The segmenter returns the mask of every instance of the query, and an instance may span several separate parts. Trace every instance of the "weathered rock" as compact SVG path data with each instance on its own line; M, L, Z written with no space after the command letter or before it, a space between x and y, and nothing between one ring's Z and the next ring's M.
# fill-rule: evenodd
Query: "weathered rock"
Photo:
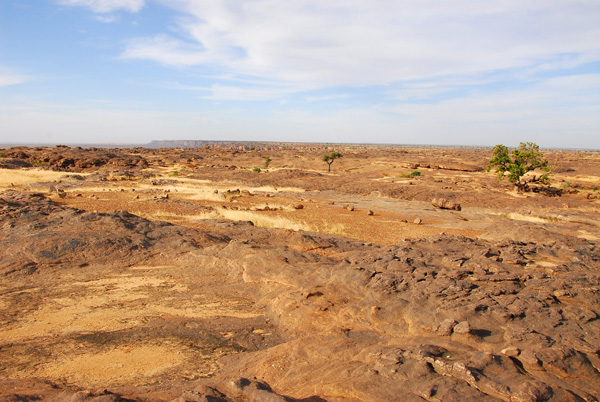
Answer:
M461 207L460 204L450 201L444 198L434 198L431 202L433 206L434 206L441 209L447 209L452 210L461 211Z
M15 169L28 168L33 166L32 164L26 161L16 158L0 158L0 168L3 169Z
M446 319L440 323L436 330L437 333L443 336L449 336L452 334L453 330L457 323L455 320L450 319Z
M240 378L235 380L231 380L228 385L231 392L235 398L243 398L243 400L254 402L288 402L288 399L273 392L273 391L265 382L251 381L245 378Z
M520 350L517 348L512 346L502 350L502 351L500 352L509 357L515 357L519 355L520 354Z
M462 321L460 322L454 326L453 331L454 333L461 334L467 334L471 332L471 327L468 321Z

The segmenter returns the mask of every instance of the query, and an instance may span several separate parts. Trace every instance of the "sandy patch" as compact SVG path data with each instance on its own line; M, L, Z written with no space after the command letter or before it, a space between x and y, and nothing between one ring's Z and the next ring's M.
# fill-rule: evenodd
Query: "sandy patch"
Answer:
M215 189L220 193L237 190L254 192L277 193L283 192L294 193L304 193L305 189L293 187L260 186L256 187L240 184L234 184L223 182L214 182L207 180L202 180L170 175L160 177L160 179L171 180L176 180L179 182L160 186L160 190L168 190L190 195L195 196L191 199L205 199L206 196L208 200L223 200L222 195L213 193ZM158 187L148 183L139 183L138 188L143 189L155 189Z
M242 318L250 318L257 317L262 315L262 311L258 309L252 304L245 300L219 299L221 300L188 300L183 303L180 301L177 306L168 306L164 304L152 304L148 306L153 312L188 318L212 318L222 316Z
M129 305L133 302L150 298L152 289L161 286L167 286L170 292L187 290L185 286L176 287L177 283L153 277L139 278L125 277L121 278L108 278L87 282L78 282L65 286L61 290L69 296L58 297L50 299L39 309L21 320L13 327L0 329L0 340L7 341L81 332L114 331L139 326L145 317L157 314L155 310L141 309L135 305Z
M160 265L158 266L133 266L128 268L131 270L156 270L167 269L176 268L176 266L172 265Z
M97 309L84 302L75 306L59 308L52 304L46 305L23 321L19 323L18 327L0 331L0 341L15 341L40 337L63 335L78 332L115 331L135 327L141 323L142 314L139 310L131 309Z
M501 216L505 217L509 219L528 222L537 223L546 223L559 220L562 218L556 217L549 218L532 215L516 213L490 213L490 215Z
M68 383L86 387L125 384L138 384L143 383L151 377L159 375L170 369L183 363L186 359L179 345L173 347L149 345L139 345L141 346L122 347L107 351L90 353L67 357L44 365L35 371L35 376L63 379Z
M0 329L0 341L9 342L19 340L71 334L122 330L136 327L143 324L149 318L167 315L179 317L200 318L227 316L245 318L260 316L262 312L255 309L253 305L246 300L230 299L212 300L203 296L181 297L182 293L189 290L186 284L154 277L116 277L85 282L76 282L58 289L64 296L49 298L39 309L15 322ZM7 302L0 299L2 308L8 307ZM133 268L139 270L149 268L139 266Z
M257 212L245 211L238 211L226 209L219 209L218 213L226 219L237 221L252 221L254 225L266 228L282 228L294 230L301 230L310 231L311 227L302 222L293 221L280 216L272 215L265 215Z
M548 222L548 220L544 218L539 217L530 215L526 215L515 213L510 213L506 216L510 219L529 222L538 223L544 223Z
M251 221L255 226L267 228L280 228L294 230L301 230L310 231L315 229L302 222L299 222L276 215L267 215L261 212L233 210L221 208L218 208L212 211L203 213L190 214L163 212L158 212L153 214L148 218L152 219L167 220L171 218L195 221L210 219L226 219L234 221Z
M582 176L578 175L574 177L574 179L587 182L594 183L599 183L600 185L600 177L595 175L589 176Z
M577 233L577 237L585 239L592 241L596 241L600 240L600 237L589 232L584 230L578 230Z
M54 303L50 302L23 321L19 322L17 327L0 330L0 341L9 342L42 337L48 337L75 333L110 332L133 328L142 325L148 318L166 315L190 318L208 318L225 316L243 318L259 317L263 313L255 309L245 301L225 300L207 302L184 300L169 300L161 298L162 302L167 303L172 302L172 306L161 304L145 304L134 306L128 306L121 303L109 301L107 297L100 297L89 299L72 299L73 306L59 307ZM148 300L149 296L145 295L137 298L144 298ZM59 301L64 302L65 298Z
M536 261L532 264L530 265L534 266L537 266L547 268L552 268L558 266L558 265L559 264L548 261ZM528 264L529 267L530 264Z
M40 182L49 182L57 180L66 174L64 173L38 169L19 170L13 169L0 169L0 190L12 188L12 185L19 186Z
M156 287L170 284L175 285L174 281L168 281L168 280L156 277L118 277L114 278L106 278L98 280L86 282L75 282L70 285L73 286L83 286L94 289L111 290L115 292L122 292L141 287Z

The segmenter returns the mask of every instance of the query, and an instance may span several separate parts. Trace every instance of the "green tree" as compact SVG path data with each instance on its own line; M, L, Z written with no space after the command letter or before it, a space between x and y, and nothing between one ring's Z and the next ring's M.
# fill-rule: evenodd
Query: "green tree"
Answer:
M265 161L264 165L264 169L267 169L269 165L269 163L273 160L268 156L264 156L266 157L263 157Z
M331 170L331 165L334 161L334 160L342 157L343 155L340 153L336 151L334 151L330 154L327 154L323 156L322 160L326 162L328 165L328 172L332 171Z
M527 190L527 183L521 180L527 172L539 169L546 172L534 180L545 184L549 184L549 170L548 162L540 151L538 145L532 142L520 143L519 147L509 152L509 148L501 144L494 147L493 152L493 157L490 161L486 169L489 172L492 168L496 167L496 173L499 180L506 177L510 183L515 184L519 191Z

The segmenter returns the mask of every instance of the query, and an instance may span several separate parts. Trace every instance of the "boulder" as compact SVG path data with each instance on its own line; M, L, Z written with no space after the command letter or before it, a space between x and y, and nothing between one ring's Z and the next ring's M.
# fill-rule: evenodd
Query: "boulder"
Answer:
M461 211L461 207L460 204L450 201L444 198L434 198L431 203L435 207L441 209L445 209L452 210Z

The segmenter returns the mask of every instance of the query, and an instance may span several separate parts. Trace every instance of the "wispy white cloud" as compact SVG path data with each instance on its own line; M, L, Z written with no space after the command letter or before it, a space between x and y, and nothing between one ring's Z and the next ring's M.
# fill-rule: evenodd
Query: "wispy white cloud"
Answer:
M96 20L104 23L112 23L118 20L118 15L114 14L99 14L95 16L95 18Z
M600 148L600 140L597 135L597 129L600 125L600 74L585 74L575 76L559 77L543 80L526 87L511 88L492 93L475 93L459 98L450 99L434 104L401 104L387 107L387 111L401 117L403 131L411 132L418 137L437 139L437 144L443 133L448 133L447 143L480 144L487 145L501 143L516 145L525 138L541 144L551 144L555 146L568 147L582 146Z
M347 99L351 97L351 95L346 93L342 94L322 95L305 96L305 100L308 102L316 102L327 101L336 100Z
M307 0L274 2L270 0L221 1L201 0L161 0L164 5L176 9L184 16L177 21L180 38L165 36L138 38L129 44L122 57L153 60L172 66L214 66L233 74L246 74L286 82L294 87L316 87L385 85L409 80L430 79L438 76L479 74L509 69L552 69L599 59L600 2L589 0L562 0L502 1L489 4L476 0L461 0L450 4L432 0L419 1L409 0L396 1L378 0L360 2Z
M257 86L247 85L241 86L217 84L213 84L208 86L202 86L184 85L177 83L164 83L158 85L164 88L200 92L200 99L219 100L243 100L247 101L262 100L267 100L280 98L297 91L297 88L277 86Z
M176 38L163 34L151 37L134 39L129 41L127 49L120 57L128 59L147 59L156 61L166 65L181 67L186 66L198 65L212 62L211 58L204 52L200 44L185 42Z
M3 71L0 68L0 87L15 85L21 84L31 80L31 78L23 75L14 74Z
M112 13L118 11L123 10L135 13L141 10L145 3L145 0L59 0L59 4L70 6L79 6L88 8L96 13Z
M203 88L203 91L207 92L207 94L201 97L205 99L220 100L263 100L278 99L296 91L294 88L288 87L272 87L268 88L264 87L256 87L225 85L216 84L209 87Z
M596 108L600 108L600 74L584 74L573 76L557 77L531 84L530 86L507 89L486 94L474 93L459 99L450 99L433 106L428 104L420 105L409 105L403 104L389 107L389 110L406 115L414 116L425 115L434 111L447 111L447 116L453 114L466 122L479 121L497 122L501 120L511 120L515 121L524 116L531 115L547 116L547 110L552 109L556 113L560 113L566 110L571 111L580 108L582 104L587 104ZM600 114L596 118L600 123Z
M78 101L74 109L54 107L64 99L60 85L45 105L34 105L30 99L19 101L18 95L0 97L0 132L35 135L55 130L55 139L80 138L80 132L91 133L87 141L113 140L126 137L133 141L167 137L233 139L409 143L496 144L516 145L522 140L532 140L540 145L600 147L600 74L592 74L600 61L600 2L596 0L501 0L493 2L466 0L443 2L436 0L302 0L284 1L262 0L151 0L171 10L148 7L134 30L112 30L110 40L124 45L121 61L109 78L119 83L139 79L120 94L114 93L118 106ZM55 4L86 8L98 19L109 23L129 12L141 12L145 0L54 0ZM0 69L0 87L32 81L30 77ZM138 62L122 63L122 59L158 62L171 70L146 68L137 75ZM90 69L107 67L104 50L102 63L89 62ZM264 101L256 108L250 103L220 102L228 100ZM131 32L154 32L145 36L123 38ZM91 97L101 97L105 91L85 92ZM51 75L46 71L35 75L39 77ZM1 88L7 94L20 91ZM143 85L145 90L134 94Z
M85 142L110 142L115 141L146 142L152 139L170 139L193 138L233 140L338 142L416 144L491 145L501 143L514 147L522 141L534 141L542 146L600 148L598 129L600 125L600 74L585 74L576 76L558 77L533 83L527 87L509 88L493 93L471 93L464 97L447 99L434 104L384 104L377 107L349 106L328 110L326 114L318 109L295 108L292 101L286 105L266 106L258 114L255 109L247 110L238 106L211 106L210 102L197 110L187 111L133 109L126 104L114 104L96 101L74 105L37 102L33 99L0 99L0 142L16 138L28 138L32 141L74 142L80 140L82 132L86 132ZM229 97L257 98L262 94L250 93L229 93ZM222 94L238 89L219 89ZM208 88L199 87L194 89L204 91ZM202 127L200 135L197 127Z

